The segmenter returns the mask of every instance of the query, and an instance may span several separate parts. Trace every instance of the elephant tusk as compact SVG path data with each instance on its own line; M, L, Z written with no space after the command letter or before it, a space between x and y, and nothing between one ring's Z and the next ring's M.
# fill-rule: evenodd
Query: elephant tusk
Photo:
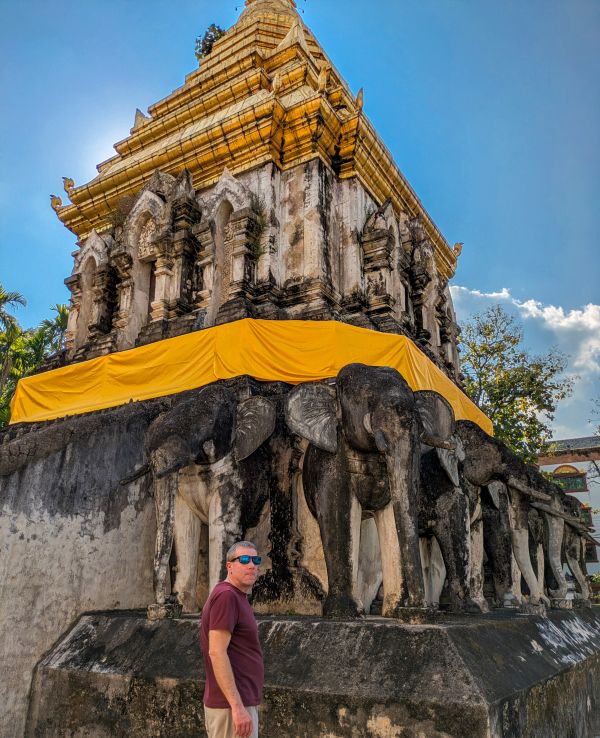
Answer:
M439 437L428 433L424 431L421 435L420 441L426 445L435 448L439 448L448 450L452 451L456 449L456 443L451 441L446 441Z
M546 493L540 492L522 483L514 477L510 477L508 480L508 486L530 497L544 501L551 501L552 497Z

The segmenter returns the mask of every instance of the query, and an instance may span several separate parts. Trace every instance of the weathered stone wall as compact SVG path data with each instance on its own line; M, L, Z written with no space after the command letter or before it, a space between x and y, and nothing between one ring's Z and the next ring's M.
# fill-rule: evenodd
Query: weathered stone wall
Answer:
M91 609L145 607L152 599L152 562L155 534L154 508L146 478L124 487L119 481L141 463L143 432L161 405L149 403L47 424L24 433L13 428L4 433L0 453L0 654L0 737L19 738L23 735L32 670L41 657L80 614Z
M308 618L261 618L258 626L265 657L265 700L260 712L262 738L591 738L590 727L600 699L600 619L598 613L588 610L579 612L552 612L548 619L507 612L465 619L446 617L434 625L406 626L392 620L331 621ZM31 702L28 738L67 738L75 735L90 738L184 738L203 735L202 685L203 675L195 618L154 623L132 613L101 613L83 617L38 667Z

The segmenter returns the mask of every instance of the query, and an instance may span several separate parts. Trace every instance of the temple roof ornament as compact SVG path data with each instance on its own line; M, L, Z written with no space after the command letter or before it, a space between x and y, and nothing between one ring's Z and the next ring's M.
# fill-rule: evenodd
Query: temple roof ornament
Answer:
M284 171L318 158L341 179L357 178L377 203L391 198L395 212L421 218L426 237L431 241L439 271L448 279L455 271L457 255L438 230L363 111L363 91L355 96L309 29L303 24L293 0L248 0L239 20L217 41L198 69L188 74L183 85L148 109L148 117L138 110L129 136L115 144L116 155L98 165L98 177L69 191L71 203L63 207L52 202L62 222L82 241L94 227L100 233L110 230L114 212L122 198L136 195L157 170L177 176L184 168L190 171L196 191L214 186L227 166L233 177L269 162ZM316 129L326 134L316 137Z
M245 4L246 8L253 10L265 7L272 9L283 9L287 11L290 9L296 9L296 5L295 0L246 0Z

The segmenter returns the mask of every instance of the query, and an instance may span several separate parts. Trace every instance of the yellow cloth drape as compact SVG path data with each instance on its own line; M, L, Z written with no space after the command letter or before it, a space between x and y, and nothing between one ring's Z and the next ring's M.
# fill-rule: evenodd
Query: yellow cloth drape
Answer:
M11 423L47 420L116 406L130 402L168 395L200 387L220 379L249 375L260 381L280 381L296 384L335 376L342 367L353 362L397 368L413 390L431 389L438 392L450 402L457 418L473 420L488 433L492 433L491 422L457 386L452 382L406 337L364 329L333 321L272 321L244 319L61 368L19 380L12 404Z

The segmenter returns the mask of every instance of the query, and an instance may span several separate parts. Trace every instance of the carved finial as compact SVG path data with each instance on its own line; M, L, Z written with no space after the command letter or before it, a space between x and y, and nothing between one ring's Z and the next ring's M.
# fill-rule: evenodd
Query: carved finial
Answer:
M457 258L459 257L462 251L463 247L463 242L458 242L454 244L453 251Z
M282 4L288 6L290 6L295 9L296 5L295 0L274 0L276 1L270 0L270 4ZM260 0L246 0L245 5L247 8L253 5Z
M293 22L287 34L277 47L276 52L281 51L297 43L308 55L311 55L306 39L302 22L299 17L296 17Z
M63 177L63 184L65 192L71 198L71 194L75 186L74 180L70 178L66 177Z
M144 113L137 107L135 115L133 128L131 130L131 134L137 129L142 126L146 123L151 120L148 116L144 115Z
M58 211L62 206L62 201L60 197L52 194L50 196L50 202L51 206L55 212L59 212Z
M360 88L356 98L356 107L359 113L360 112L361 112L363 108L364 104L364 88Z
M321 68L319 75L318 82L318 91L321 93L327 92L326 91L329 80L331 70L331 66L328 64L324 64Z

